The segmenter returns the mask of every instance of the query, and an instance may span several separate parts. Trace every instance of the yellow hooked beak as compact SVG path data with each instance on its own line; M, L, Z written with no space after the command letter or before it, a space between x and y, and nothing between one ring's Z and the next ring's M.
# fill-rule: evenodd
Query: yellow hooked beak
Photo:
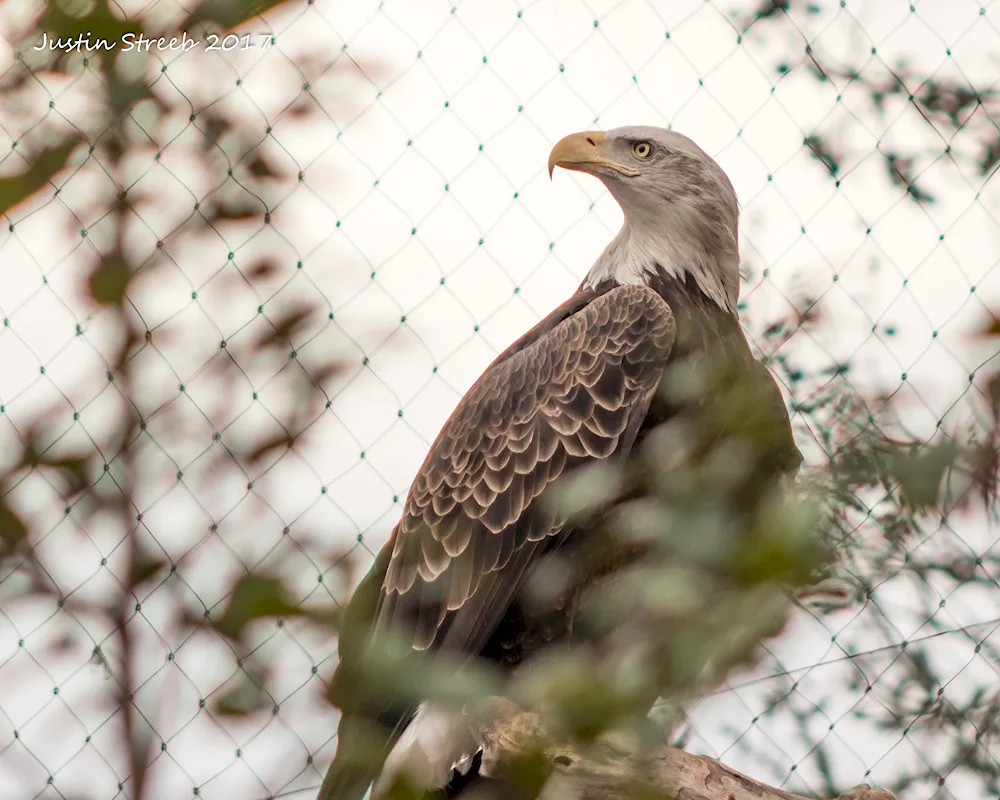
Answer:
M560 140L551 151L548 162L548 171L551 179L555 167L596 174L596 167L606 167L628 177L636 177L641 173L635 169L622 164L607 155L606 150L606 138L603 132L589 131L569 135Z

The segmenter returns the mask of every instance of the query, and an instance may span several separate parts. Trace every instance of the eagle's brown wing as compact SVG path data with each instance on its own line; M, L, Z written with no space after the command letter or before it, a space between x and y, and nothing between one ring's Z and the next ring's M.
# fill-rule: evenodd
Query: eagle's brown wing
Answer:
M669 357L675 334L674 318L667 303L649 287L628 285L611 289L532 340L528 345L493 364L472 387L442 429L413 484L394 535L377 614L376 633L387 628L412 635L412 647L417 650L438 647L457 653L477 654L499 622L529 567L561 525L540 497L546 488L574 466L629 450Z

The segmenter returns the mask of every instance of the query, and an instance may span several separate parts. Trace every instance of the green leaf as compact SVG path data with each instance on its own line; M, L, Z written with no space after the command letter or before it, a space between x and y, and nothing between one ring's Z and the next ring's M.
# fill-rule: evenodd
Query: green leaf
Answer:
M284 311L282 315L272 320L273 329L255 343L255 349L262 350L277 345L282 347L309 322L315 312L315 308L305 304L297 304Z
M990 323L979 331L978 335L987 337L1000 335L1000 321L995 318L992 318Z
M285 0L209 0L202 5L190 16L185 21L180 29L189 29L200 22L213 22L225 29L230 29L287 1Z
M107 0L97 2L92 10L86 14L68 13L61 7L69 4L50 1L46 5L46 9L36 25L36 30L49 32L50 37L61 38L77 38L80 34L92 40L105 39L118 42L124 34L129 32L138 33L142 30L141 25L136 19L119 18L110 12ZM102 49L101 54L110 52Z
M265 440L257 445L247 456L252 465L258 465L265 457L282 449L286 450L292 447L295 442L295 438L285 432L281 432L275 436Z
M246 626L254 620L263 618L299 616L302 612L288 601L285 587L279 578L252 574L244 577L236 584L222 617L215 621L215 628L224 635L235 640L240 638Z
M66 491L67 495L73 495L83 490L88 484L88 473L90 463L87 458L67 456L62 458L54 459L41 458L38 465L53 468L61 474L68 484Z
M498 693L502 679L493 666L483 661L467 664L439 651L429 658L427 651L410 650L410 641L389 631L371 639L361 652L354 652L349 638L362 632L348 629L345 617L341 631L341 659L328 691L327 699L347 714L363 708L403 709L413 707L424 701L432 701L447 707L459 708L477 698ZM365 629L370 637L370 625Z
M228 689L217 700L213 710L220 715L232 717L242 717L273 705L272 701L256 681L244 676L237 681L236 685Z
M890 471L899 484L904 502L912 509L916 511L931 509L937 502L941 481L947 471L954 467L958 452L957 446L948 439L938 445L929 447L920 447L894 448L888 459Z
M105 259L91 275L88 283L90 292L95 301L103 305L113 305L120 306L124 299L132 274L124 260L119 253Z
M74 139L64 144L48 149L41 153L28 170L20 174L0 179L0 213L5 213L48 184L55 175L65 167L70 155L78 143L79 139Z
M1000 372L990 378L986 385L986 392L991 404L991 409L994 419L1000 419Z
M18 516L4 503L0 502L0 553L8 553L14 551L20 543L26 539L27 533L27 528Z
M140 548L133 561L130 579L130 586L135 587L152 577L167 565L164 559L155 559Z

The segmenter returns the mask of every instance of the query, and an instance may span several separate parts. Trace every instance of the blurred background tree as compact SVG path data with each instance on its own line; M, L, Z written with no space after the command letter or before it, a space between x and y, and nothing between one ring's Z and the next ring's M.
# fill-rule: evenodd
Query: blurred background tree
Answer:
M247 110L225 101L202 104L177 89L193 80L206 90L222 76L153 68L158 46L170 53L184 36L231 45L226 30L267 9L265 4L210 3L191 13L125 15L118 5L101 3L49 3L21 21L14 66L5 75L3 118L14 121L47 101L48 113L13 140L0 192L11 238L31 223L32 212L58 202L65 212L45 234L70 254L42 278L43 286L57 285L65 308L76 319L74 340L57 328L59 314L36 320L59 346L59 363L37 371L59 390L43 403L30 401L33 385L4 397L4 463L0 526L3 604L8 622L29 627L23 638L4 635L8 685L31 686L37 668L85 710L67 725L16 723L17 711L8 705L2 792L11 797L48 785L55 796L156 796L169 782L169 740L203 710L223 721L279 706L268 688L276 661L274 652L256 655L271 634L249 638L260 621L302 620L329 644L337 609L322 586L306 589L282 544L252 553L244 546L258 534L251 526L235 532L230 561L199 552L234 512L234 480L248 493L324 409L324 386L339 369L329 354L295 349L327 309L301 299L261 297L257 315L235 330L221 323L211 354L190 371L181 353L190 345L190 321L177 305L177 292L188 293L187 308L211 315L238 281L255 288L276 270L272 255L245 250L303 175L275 161L273 142L250 127ZM183 711L175 703L187 692L158 683L158 672L172 663L198 683L207 659L233 662L227 676ZM303 525L293 546L315 555L337 588L345 558ZM24 327L24 305L13 300L26 277L11 275L4 325L8 338ZM309 130L311 111L286 101L274 119ZM175 502L178 492L195 500L212 523L196 525ZM271 32L255 30L236 42L245 52L267 50ZM38 736L54 744L51 763L25 756ZM265 423L248 407L249 389L267 398ZM229 251L221 263L208 263L221 247ZM265 794L261 778L245 792ZM64 689L64 682L81 671L85 678ZM37 49L42 32L55 47ZM168 184L150 163L176 179ZM256 379L265 364L271 380Z

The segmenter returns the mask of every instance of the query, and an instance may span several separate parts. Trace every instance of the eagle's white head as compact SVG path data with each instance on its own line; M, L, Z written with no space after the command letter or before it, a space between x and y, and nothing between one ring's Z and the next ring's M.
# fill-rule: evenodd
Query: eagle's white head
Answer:
M548 160L550 177L556 166L592 174L600 178L624 211L624 227L596 261L583 283L590 287L610 278L618 283L647 283L657 267L682 281L689 274L707 296L735 315L739 290L738 203L735 191L723 169L688 137L673 131L654 127L632 126L605 131L570 134L555 145Z

